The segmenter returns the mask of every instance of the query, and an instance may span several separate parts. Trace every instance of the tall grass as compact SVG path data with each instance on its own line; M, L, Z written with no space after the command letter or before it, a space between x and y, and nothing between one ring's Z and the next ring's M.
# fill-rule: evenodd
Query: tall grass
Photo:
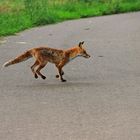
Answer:
M132 11L139 11L140 9L140 0L52 0L11 0L0 0L0 36L10 35L25 29L36 26L54 23L62 21L69 19L73 19L86 17L97 16L127 12Z

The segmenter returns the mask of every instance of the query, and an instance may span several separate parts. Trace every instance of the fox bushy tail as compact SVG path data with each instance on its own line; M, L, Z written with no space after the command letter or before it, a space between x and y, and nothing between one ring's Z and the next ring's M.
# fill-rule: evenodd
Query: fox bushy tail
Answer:
M11 65L19 63L25 61L30 58L32 57L32 55L30 51L26 51L26 52L18 56L14 59L8 61L3 64L3 67L7 67Z

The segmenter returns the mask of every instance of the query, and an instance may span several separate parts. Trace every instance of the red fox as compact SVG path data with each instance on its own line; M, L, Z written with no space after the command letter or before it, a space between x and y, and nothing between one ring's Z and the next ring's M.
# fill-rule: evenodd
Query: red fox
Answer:
M43 79L47 78L45 76L41 74L40 70L45 67L48 62L53 63L54 63L58 70L59 75L56 75L56 78L60 78L61 81L64 82L67 80L63 79L64 71L62 69L64 65L65 65L73 59L79 56L86 57L84 58L89 58L90 56L83 47L84 42L85 41L81 42L77 45L74 47L67 49L68 50L57 49L45 47L31 48L33 49L28 50L24 53L12 60L7 61L9 62L4 63L3 67L7 67L14 64L19 63L28 59L32 57L33 57L37 60L35 62L31 67L31 69L33 73L35 78L38 78L38 75L41 76L42 80Z

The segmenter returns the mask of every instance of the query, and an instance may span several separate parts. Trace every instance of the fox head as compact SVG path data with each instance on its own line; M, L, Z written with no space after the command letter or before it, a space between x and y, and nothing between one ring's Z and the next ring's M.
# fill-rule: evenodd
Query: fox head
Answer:
M90 56L86 51L83 46L84 42L83 40L83 42L79 42L79 46L78 44L79 50L78 48L79 52L79 55L86 58L90 58Z

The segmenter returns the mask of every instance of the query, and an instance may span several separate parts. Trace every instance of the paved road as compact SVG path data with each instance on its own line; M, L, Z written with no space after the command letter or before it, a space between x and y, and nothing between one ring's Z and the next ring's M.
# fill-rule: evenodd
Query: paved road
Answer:
M29 60L23 63L6 68L0 71L0 140L140 140L140 12L133 13L109 16L91 18L69 21L52 25L27 30L16 35L5 38L0 46L0 64L1 66L4 62L30 48L46 44L50 47L67 48L76 44L80 41L85 41L87 50L92 57L88 60L83 58L77 58L64 68L65 72L65 77L68 82L66 83L62 83L55 79L56 70L54 66L50 64L42 72L47 76L47 80L37 79L39 80L34 79L30 70L33 60Z

